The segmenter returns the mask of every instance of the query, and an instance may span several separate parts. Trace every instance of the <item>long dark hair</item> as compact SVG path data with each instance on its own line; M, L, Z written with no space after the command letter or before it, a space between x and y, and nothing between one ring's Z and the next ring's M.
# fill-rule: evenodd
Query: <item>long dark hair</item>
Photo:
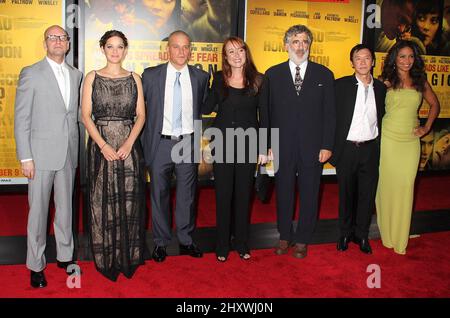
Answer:
M231 71L231 66L226 58L226 46L229 42L233 44L244 49L246 54L246 61L243 67L243 79L245 88L248 89L249 93L255 96L258 92L262 83L262 75L258 72L253 60L249 47L247 45L241 38L232 36L225 39L222 49L222 69L224 81L224 88L226 88L226 92L229 86L228 82L228 78L231 77L232 69Z
M427 45L426 50L426 54L430 55L432 54L436 54L438 49L441 42L442 32L443 31L442 26L443 11L442 8L443 7L442 0L420 0L417 4L415 10L414 18L412 26L412 35L418 37L422 42L425 40L425 36L420 30L417 24L417 20L420 16L424 16L428 14L438 14L438 21L439 25L435 35L430 44Z
M401 88L401 81L398 75L396 67L396 59L401 49L408 47L412 49L414 56L414 61L412 67L409 72L413 82L413 85L417 91L423 92L425 87L425 83L427 79L425 71L425 65L423 60L420 55L418 46L414 42L406 40L399 40L389 51L387 55L385 60L381 77L385 81L389 81L393 88Z

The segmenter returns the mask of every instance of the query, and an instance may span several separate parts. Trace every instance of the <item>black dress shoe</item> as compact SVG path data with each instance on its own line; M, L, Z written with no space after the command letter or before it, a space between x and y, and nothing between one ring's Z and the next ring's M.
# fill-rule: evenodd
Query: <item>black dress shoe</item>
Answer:
M359 238L355 236L354 238L354 242L359 245L361 251L366 254L372 254L372 250L370 245L369 242L368 238Z
M80 268L75 261L62 262L58 261L57 262L57 267L60 268L64 269L64 270L68 275L72 275L76 271L79 276L82 272ZM68 272L68 267L70 267L70 269ZM74 266L69 266L72 265Z
M167 254L166 249L166 247L162 246L155 246L152 255L153 260L157 262L163 262L166 258Z
M30 271L31 273L31 286L34 288L43 288L47 286L47 282L43 271L38 272Z
M201 258L203 255L202 251L194 244L188 245L184 245L180 244L179 247L180 252L178 253L181 255L188 255L192 257L199 258Z
M346 251L348 248L348 243L352 241L352 236L348 235L350 236L341 236L338 241L337 244L337 250L340 251Z

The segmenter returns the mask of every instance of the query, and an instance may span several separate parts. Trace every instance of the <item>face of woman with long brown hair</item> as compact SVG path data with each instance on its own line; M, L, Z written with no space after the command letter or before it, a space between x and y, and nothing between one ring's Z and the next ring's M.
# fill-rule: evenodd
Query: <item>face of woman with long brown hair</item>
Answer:
M415 58L413 49L409 47L403 47L403 48L399 50L396 58L395 65L398 71L407 72L409 72L414 64Z
M245 64L247 59L246 56L246 52L244 44L237 41L231 40L225 44L225 57L224 57L228 63L231 67L232 68L243 68Z

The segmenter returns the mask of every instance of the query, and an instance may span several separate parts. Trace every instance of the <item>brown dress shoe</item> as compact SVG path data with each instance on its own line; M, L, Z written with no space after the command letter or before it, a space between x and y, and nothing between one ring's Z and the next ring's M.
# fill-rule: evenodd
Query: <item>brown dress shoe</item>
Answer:
M288 253L289 247L289 241L285 240L280 240L277 247L276 246L275 253L277 255L283 255Z
M306 257L307 255L307 245L305 244L296 243L294 249L293 253L292 255L296 258L297 258L301 259Z

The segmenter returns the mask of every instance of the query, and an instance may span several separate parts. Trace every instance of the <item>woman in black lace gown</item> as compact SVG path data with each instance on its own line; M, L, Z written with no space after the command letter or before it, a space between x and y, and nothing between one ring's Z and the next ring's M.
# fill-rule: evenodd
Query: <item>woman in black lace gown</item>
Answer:
M145 121L145 111L141 80L139 76L122 68L122 62L126 55L128 42L122 32L113 30L105 33L99 42L108 64L100 70L90 72L86 77L83 88L82 111L82 120L89 134L88 147L88 161L87 166L89 203L89 237L97 270L110 280L115 281L121 271L127 278L131 278L138 266L144 263L143 255L145 243L145 186L143 156L138 137Z

